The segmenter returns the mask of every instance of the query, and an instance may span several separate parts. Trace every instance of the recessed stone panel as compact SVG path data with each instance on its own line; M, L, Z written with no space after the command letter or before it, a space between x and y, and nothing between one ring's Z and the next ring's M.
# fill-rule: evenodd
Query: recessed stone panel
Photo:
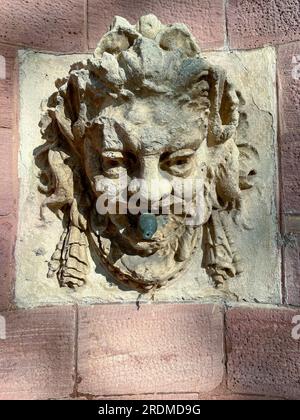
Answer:
M150 16L128 29L124 20L115 21L118 30L139 40L125 45L126 53L112 52L111 42L117 42L113 30L99 43L93 59L91 55L53 55L27 51L20 51L20 144L19 167L20 188L19 207L19 226L16 253L16 304L22 307L62 303L129 302L139 300L170 301L194 300L203 301L220 300L280 303L280 258L277 245L277 222L276 199L277 184L275 66L275 54L272 48L240 52L216 52L201 54L185 27L175 26L167 29ZM121 229L115 235L120 219L110 218L111 230L106 227L98 237L101 253L95 245L95 229L84 222L93 205L86 199L91 184L98 178L92 174L98 158L96 143L100 137L111 144L122 143L122 166L126 166L136 144L134 169L141 168L146 180L148 168L160 191L163 171L175 177L189 178L187 160L195 151L196 168L204 168L203 185L202 218L197 229L184 228L184 234L173 241L158 242L159 234L164 238L173 232L170 222L157 226L153 215L131 221L132 237ZM109 151L109 156L99 149L104 173L109 174L117 170L120 158L113 146ZM143 57L143 79L129 76L139 57ZM136 250L131 240L135 234L142 235L143 252L128 251L129 244ZM167 139L169 143L159 157L159 170L155 165L156 148ZM62 150L55 135L57 129L71 146ZM97 94L105 88L108 92L105 104L97 105ZM193 128L199 112L200 135L204 137L198 146L197 132ZM84 177L74 162L85 156ZM181 48L170 43L169 33L173 29ZM182 162L174 170L174 155L180 151ZM149 250L152 236L159 249L154 255ZM41 185L55 185L55 201L53 191L41 191ZM168 57L173 70L159 69ZM117 161L116 166L104 169L108 159ZM80 98L75 117L69 114L75 107L76 98ZM153 31L159 31L159 47L153 39ZM174 57L182 63L176 75ZM72 63L83 63L72 67L69 78L65 79ZM182 37L190 37L190 43L182 43ZM177 218L173 230L178 233ZM66 113L66 103L73 103ZM152 30L146 25L150 18ZM111 120L117 121L112 130ZM41 119L42 108L45 116Z

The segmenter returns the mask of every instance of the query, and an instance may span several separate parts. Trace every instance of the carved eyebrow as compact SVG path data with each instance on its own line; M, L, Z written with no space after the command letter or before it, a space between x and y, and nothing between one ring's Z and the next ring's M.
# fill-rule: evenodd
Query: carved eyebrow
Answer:
M135 152L138 150L140 145L138 140L132 135L130 128L125 124L123 125L118 122L114 120L114 123L112 127L113 132L113 136L108 136L104 134L103 139L103 152L111 152L120 151L121 154L124 149L129 149Z
M123 153L120 151L115 151L109 150L111 151L104 151L102 152L102 156L106 158L121 159L123 158Z
M195 150L191 149L182 149L174 152L171 152L167 158L168 159L172 158L171 159L179 157L187 157L192 156L195 152Z

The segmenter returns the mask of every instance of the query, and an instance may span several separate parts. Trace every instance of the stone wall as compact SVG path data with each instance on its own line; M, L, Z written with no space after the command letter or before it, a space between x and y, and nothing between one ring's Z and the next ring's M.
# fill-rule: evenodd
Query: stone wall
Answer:
M276 398L300 398L300 373L299 340L292 338L293 318L300 314L300 191L299 170L300 130L299 115L300 101L300 0L263 0L254 2L249 0L167 0L163 3L157 0L64 0L60 3L31 0L2 0L0 22L0 314L6 321L6 340L0 338L0 398L128 398L253 399ZM18 206L18 117L19 103L16 53L18 49L30 48L45 52L84 53L91 52L115 15L120 15L135 23L141 15L154 12L164 23L183 22L189 26L204 51L253 49L268 45L274 46L277 54L278 136L279 178L278 205L281 234L277 241L282 253L282 305L242 304L231 307L212 304L185 303L141 305L139 311L134 304L81 306L67 306L22 310L17 309L14 304L14 281L15 277L14 250L16 234Z

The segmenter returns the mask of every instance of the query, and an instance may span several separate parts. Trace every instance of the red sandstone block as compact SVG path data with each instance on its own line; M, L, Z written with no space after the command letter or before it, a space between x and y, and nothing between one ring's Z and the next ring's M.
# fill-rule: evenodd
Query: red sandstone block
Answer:
M16 56L17 48L12 46L5 45L0 43L0 56L4 57L5 59L5 79L7 80L11 80L12 78L13 72ZM4 80L3 76L2 78L3 72L2 67L2 63L1 62L0 73L0 80Z
M81 380L78 389L79 393L105 396L114 395L161 393L180 393L209 392L215 388L221 383L223 376L223 316L222 309L215 305L185 304L156 304L142 305L139 312L134 304L130 305L110 305L80 308L79 317L78 369Z
M0 218L0 311L7 310L12 299L13 267L13 251L15 235L15 224L16 222L14 218L11 217L7 218Z
M278 63L279 91L280 95L279 98L281 111L280 116L281 128L283 134L288 134L292 131L300 132L300 122L299 118L300 106L300 42L293 42L288 44L279 46L278 49Z
M71 307L63 307L59 308L48 308L1 313L6 318L7 340L0 340L0 399L35 399L58 398L70 395L73 390L74 364L75 310Z
M300 130L299 133L292 133L288 135L280 135L281 169L280 174L281 178L282 198L282 208L284 213L292 212L293 213L300 213L300 178L299 174L300 160Z
M200 395L199 399L202 400L281 400L281 398L270 397L264 396L247 395L241 394L237 394L227 393L229 394L216 395L202 396Z
M300 315L300 310L278 309L260 309L242 307L229 310L226 316L227 328L228 388L235 393L266 395L275 397L300 398L300 383L299 379L300 365L299 349L300 345L300 340L295 340L292 336L292 329L296 326L292 324L293 316Z
M4 127L9 128L12 126L12 115L13 93L13 74L14 62L16 54L16 48L12 47L5 46L4 44L0 44L0 127Z
M4 127L9 128L11 127L12 123L12 86L11 82L0 80L0 128Z
M300 215L290 214L286 214L288 215L284 215L283 220L284 228L284 232L290 233L289 232L300 234Z
M293 235L285 247L284 252L285 279L286 295L286 301L289 305L300 306L300 235Z
M200 48L205 49L223 48L225 36L225 21L223 0L166 0L163 2L159 0L138 0L134 1L122 0L89 0L88 5L88 30L89 48L94 49L100 38L109 28L114 16L118 15L127 19L130 23L135 24L142 15L153 13L160 19L162 23L168 24L178 22L184 23L189 27L199 44Z
M14 186L16 174L15 167L13 160L13 153L14 153L12 137L12 130L4 128L0 128L0 216L5 216L11 213L14 207L15 201Z
M84 0L65 0L61 2L42 0L38 1L14 0L1 0L0 29L0 42L20 45L52 51L81 51L84 47Z
M190 393L182 394L178 393L180 394L153 394L131 395L114 396L104 397L100 397L96 399L101 400L155 400L159 401L168 400L176 400L174 401L183 400L197 400L198 398L198 394L196 393Z
M104 397L96 398L99 400L155 400L159 401L166 400L172 400L176 401L181 400L227 400L259 400L280 399L278 398L270 398L263 396L244 395L238 394L233 394L228 392L228 394L216 395L212 394L208 395L188 394L154 394L132 395Z
M280 46L278 50L278 68L279 90L279 111L280 133L281 172L282 184L282 193L283 201L282 205L284 213L296 212L300 213L300 181L299 176L300 154L300 121L299 117L300 113L300 41L286 45Z
M229 43L231 48L256 48L268 44L276 45L291 41L300 40L300 5L299 0L238 0L228 0L227 11L227 19Z

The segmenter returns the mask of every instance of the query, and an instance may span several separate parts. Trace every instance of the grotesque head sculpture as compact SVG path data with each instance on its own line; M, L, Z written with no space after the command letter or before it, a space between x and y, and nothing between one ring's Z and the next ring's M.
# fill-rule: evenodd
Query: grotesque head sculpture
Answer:
M242 189L251 188L253 169L249 164L255 151L238 139L242 100L222 69L211 65L203 58L192 36L183 24L163 26L154 15L141 17L137 25L131 25L124 19L116 17L111 29L100 41L92 58L73 65L67 78L57 81L57 91L45 101L41 127L46 143L36 151L36 160L41 169L41 189L47 196L44 203L62 219L63 233L49 265L49 276L57 275L61 286L81 286L86 280L89 268L88 252L119 281L143 292L164 285L184 269L197 246L203 249L203 265L217 286L240 271L239 261L226 221L242 208Z

